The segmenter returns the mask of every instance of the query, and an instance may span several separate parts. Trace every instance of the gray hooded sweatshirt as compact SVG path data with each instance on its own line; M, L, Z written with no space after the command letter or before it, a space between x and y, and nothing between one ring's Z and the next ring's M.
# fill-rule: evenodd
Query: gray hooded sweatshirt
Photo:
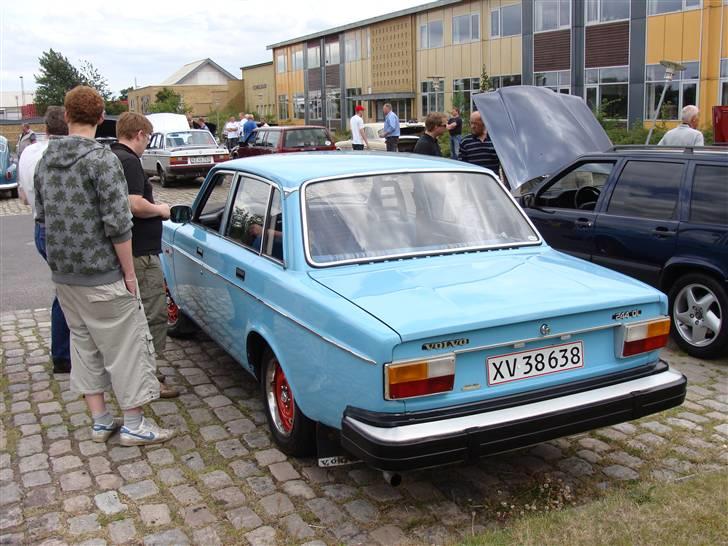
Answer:
M78 136L50 140L46 151L36 167L34 181L37 222L45 223L47 260L52 272L52 281L61 284L95 286L112 283L122 278L121 268L113 244L131 239L132 215L129 208L127 183L119 160L110 150L94 140Z

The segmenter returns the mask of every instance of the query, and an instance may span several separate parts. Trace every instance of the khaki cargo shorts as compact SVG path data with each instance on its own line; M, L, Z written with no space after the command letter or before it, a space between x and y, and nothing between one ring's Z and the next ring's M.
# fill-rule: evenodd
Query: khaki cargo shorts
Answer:
M140 297L131 294L126 288L123 279L113 283L93 287L61 284L56 284L57 295L71 332L71 368L70 390L83 394L102 393L111 387L122 410L138 407L159 397L159 384L155 375L156 365L153 343Z

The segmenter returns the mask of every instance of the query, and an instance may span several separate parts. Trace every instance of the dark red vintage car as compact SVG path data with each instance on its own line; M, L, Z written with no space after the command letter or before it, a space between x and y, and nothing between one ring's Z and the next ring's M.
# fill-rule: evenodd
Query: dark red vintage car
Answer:
M327 151L336 149L332 138L327 128L320 126L289 126L259 127L253 131L245 142L234 148L231 152L232 158L240 158L273 153L284 153L308 151Z

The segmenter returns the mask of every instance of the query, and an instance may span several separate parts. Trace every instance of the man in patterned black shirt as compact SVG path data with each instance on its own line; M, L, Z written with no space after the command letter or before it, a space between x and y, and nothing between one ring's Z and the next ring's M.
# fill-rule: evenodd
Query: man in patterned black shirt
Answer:
M471 134L465 137L461 142L458 159L470 163L490 169L498 178L500 169L500 163L493 144L488 134L480 113L476 111L471 114L470 118Z

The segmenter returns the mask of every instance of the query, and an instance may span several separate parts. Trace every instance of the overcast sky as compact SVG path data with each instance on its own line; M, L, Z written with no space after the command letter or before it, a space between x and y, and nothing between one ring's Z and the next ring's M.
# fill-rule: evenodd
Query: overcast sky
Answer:
M359 2L320 0L311 1L279 0L208 0L163 2L152 0L70 0L0 0L0 91L20 91L20 75L27 91L35 88L35 77L39 72L38 58L51 48L65 56L76 67L83 60L90 61L107 80L113 94L136 83L139 87L159 83L183 65L199 59L210 58L234 75L240 78L240 67L271 60L271 53L265 46L336 26L426 3L428 0L367 0Z

